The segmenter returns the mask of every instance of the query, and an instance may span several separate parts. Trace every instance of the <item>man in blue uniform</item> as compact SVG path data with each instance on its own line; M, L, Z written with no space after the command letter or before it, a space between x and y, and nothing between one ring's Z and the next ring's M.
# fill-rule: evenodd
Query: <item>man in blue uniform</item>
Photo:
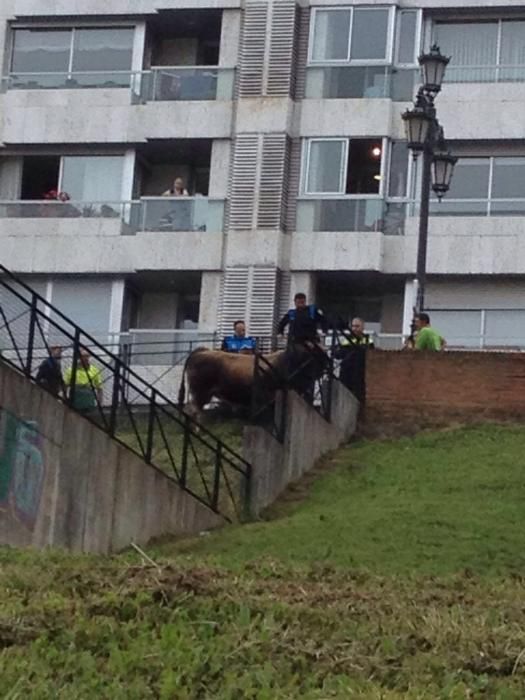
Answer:
M255 337L246 336L246 330L244 321L239 320L234 323L234 334L226 337L223 340L221 349L226 352L233 353L254 354L257 346Z

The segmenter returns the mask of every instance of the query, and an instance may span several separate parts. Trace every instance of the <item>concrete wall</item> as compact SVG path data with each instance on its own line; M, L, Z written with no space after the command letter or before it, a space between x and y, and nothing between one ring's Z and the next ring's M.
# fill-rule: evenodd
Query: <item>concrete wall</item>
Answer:
M246 427L244 433L243 454L252 464L251 508L253 516L257 516L263 509L274 502L290 483L300 480L303 475L312 469L322 456L335 449L348 440L355 431L357 419L358 403L354 396L339 382L335 380L333 387L332 422L327 422L300 397L293 392L289 392L287 413L288 421L284 445L280 443L261 427Z
M28 226L26 219L0 221L0 243L2 263L14 272L27 273L118 273L133 272L139 269L148 270L220 270L222 263L222 247L223 237L221 233L195 231L191 232L149 232L126 236L106 235L106 231L111 232L116 225L113 219L109 221L91 219L84 221L82 226L68 224L67 234L60 228L54 233L53 228L56 223L63 224L58 220L43 220L36 223L40 226ZM91 235L81 235L91 229Z
M176 483L161 472L145 464L137 457L13 370L0 363L0 543L13 546L60 547L71 551L106 553L119 550L134 542L145 545L151 538L167 534L194 534L220 525L222 520L178 487Z
M457 420L476 421L525 417L525 353L448 352L438 353L401 351L397 352L374 351L367 356L367 420L386 423L399 422L419 425L436 422L445 423Z

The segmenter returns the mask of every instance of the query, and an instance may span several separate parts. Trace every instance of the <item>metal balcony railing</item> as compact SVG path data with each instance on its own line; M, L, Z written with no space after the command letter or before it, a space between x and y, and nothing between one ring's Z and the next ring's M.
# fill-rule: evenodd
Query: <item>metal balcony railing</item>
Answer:
M385 204L383 199L378 197L359 198L349 197L312 198L302 197L297 201L297 232L352 232L383 231L384 215Z
M448 65L446 71L444 81L446 83L476 83L499 82L525 82L525 64L500 64L498 65Z

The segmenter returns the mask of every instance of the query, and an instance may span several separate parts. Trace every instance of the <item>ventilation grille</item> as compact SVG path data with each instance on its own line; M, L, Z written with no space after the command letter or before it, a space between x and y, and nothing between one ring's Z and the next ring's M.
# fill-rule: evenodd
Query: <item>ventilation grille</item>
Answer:
M273 6L270 36L270 44L266 93L270 96L286 96L291 94L292 77L294 70L294 55L296 8L294 0L278 0Z
M295 84L294 88L295 98L298 100L304 99L306 90L306 81L310 25L310 17L311 15L310 8L303 7L298 9L297 14L296 58L295 59Z
M297 211L297 199L299 194L301 171L302 149L302 144L300 139L292 139L289 151L289 155L290 153L287 183L288 183L286 205L286 218L285 227L288 232L292 232L296 230Z
M245 8L240 56L240 66L239 93L240 97L261 96L263 88L265 55L266 47L268 6L266 2L257 1L248 1Z
M221 300L220 328L222 334L226 335L232 333L233 323L237 320L244 320L251 335L267 338L273 335L276 321L278 270L274 267L257 267L229 267L224 272Z
M285 193L286 189L288 157L288 140L286 134L268 134L263 136L262 161L258 191L259 195L257 225L258 229L282 229L284 203L286 202Z
M256 134L250 135L242 134L236 136L234 147L233 170L230 192L229 225L230 230L250 230L253 225L255 202L255 190L257 177L258 157L259 138Z

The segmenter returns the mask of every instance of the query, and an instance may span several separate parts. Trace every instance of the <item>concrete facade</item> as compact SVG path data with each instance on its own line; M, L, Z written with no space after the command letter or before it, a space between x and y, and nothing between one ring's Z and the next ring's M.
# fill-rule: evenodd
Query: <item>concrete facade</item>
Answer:
M139 315L142 295L158 292L184 297L191 311L176 317L177 328L227 332L234 317L247 317L253 335L269 335L294 291L305 290L325 311L344 316L362 315L371 330L400 336L406 331L412 300L389 303L410 287L415 271L418 221L412 209L419 196L419 169L393 150L404 138L401 114L411 103L410 74L416 83L417 55L430 47L437 26L462 20L462 31L475 34L477 21L499 22L499 51L505 50L500 23L525 19L518 0L493 0L480 10L473 0L405 0L400 3L339 0L153 0L4 0L0 9L0 53L3 57L4 90L0 95L0 262L17 273L54 280L67 275L108 275L123 289L121 309L112 314L113 329L128 331ZM491 207L492 190L483 199L479 212L468 211L474 193L459 200L460 215L431 216L428 261L429 281L455 290L454 304L441 319L445 336L455 332L454 309L468 309L473 290L511 283L523 290L519 308L525 316L525 200L504 176L503 215ZM436 106L452 150L463 159L481 158L491 162L487 188L494 186L496 170L517 157L525 174L525 122L517 117L525 104L525 68L516 62L511 44L506 61L516 67L510 75L501 73L502 53L489 77L471 72L469 58L453 57ZM37 87L50 76L28 78L12 64L17 38L31 26L54 30L131 29L134 37L129 48L129 87L112 85L111 66L97 68L102 85L78 88L83 78L75 72L75 38L71 44L69 65L55 87ZM347 59L322 47L334 45L326 10L388 12L384 54L381 58L354 54L351 32ZM56 186L78 188L82 202L96 198L94 213L72 201L72 212L24 203L39 195L32 173L56 167ZM100 202L113 186L95 188L75 160L75 177L68 179L68 158L122 157L122 177L116 202ZM193 201L175 206L143 199L160 195L176 175L184 176ZM367 143L379 149L375 184L352 183L353 174L369 167L354 150ZM167 69L159 94L147 92L148 80L160 66ZM341 144L341 162L335 150L322 152L327 143ZM413 29L400 40L409 10ZM90 178L104 180L104 165L99 168ZM339 185L326 183L340 169ZM22 51L23 66L31 63Z

